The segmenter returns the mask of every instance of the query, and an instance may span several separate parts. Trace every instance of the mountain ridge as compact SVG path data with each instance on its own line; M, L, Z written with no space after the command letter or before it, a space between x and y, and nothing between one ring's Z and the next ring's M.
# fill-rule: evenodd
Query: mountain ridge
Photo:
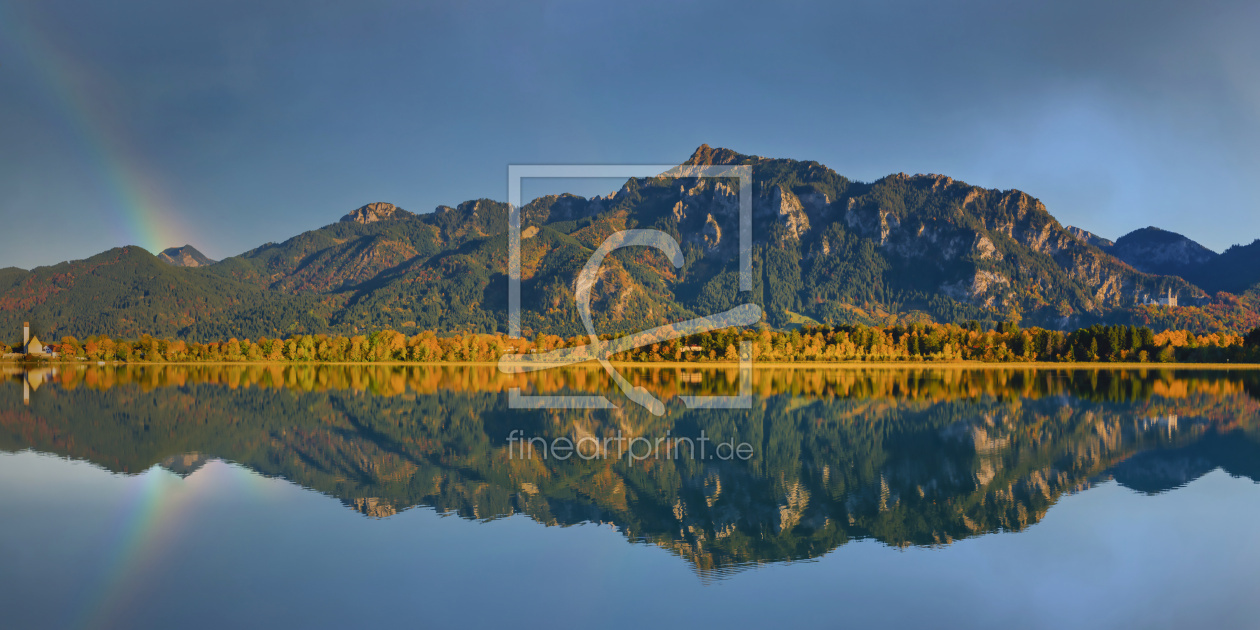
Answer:
M656 252L637 248L615 252L605 260L592 296L597 328L604 332L631 331L727 309L748 301L761 305L771 326L784 327L803 318L821 322L882 324L891 321L1015 321L1056 328L1153 317L1141 297L1172 292L1193 308L1209 304L1209 295L1181 277L1147 274L1093 245L1055 219L1040 201L1022 191L979 188L943 175L893 174L869 183L853 181L816 162L752 156L702 144L682 165L747 164L753 167L753 291L742 296L738 290L738 179L660 177L631 179L616 193L591 199L569 194L540 197L522 207L522 325L529 334L544 332L569 336L582 333L573 298L576 274L597 246L617 229L656 228L674 236L686 252L684 267L676 268ZM238 300L199 319L153 316L153 334L222 337L294 332L352 332L365 329L499 331L506 327L507 203L482 198L416 215L384 201L361 206L335 222L200 268L167 267L188 274L184 284L158 278L137 262L135 273L150 280L114 287L155 297L176 290L175 299L204 305L226 291ZM99 283L73 303L22 302L23 272L0 270L0 325L25 315L50 322L127 319L127 303ZM101 332L77 324L58 327L79 335ZM109 303L101 316L91 317L92 304ZM71 277L84 271L64 262Z

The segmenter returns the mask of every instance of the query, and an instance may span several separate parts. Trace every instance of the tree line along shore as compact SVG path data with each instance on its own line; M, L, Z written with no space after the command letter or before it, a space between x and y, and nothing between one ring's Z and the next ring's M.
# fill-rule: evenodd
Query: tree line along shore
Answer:
M741 342L751 342L755 361L784 363L973 361L1004 363L1260 363L1260 327L1244 336L1222 333L1199 335L1186 331L1155 332L1147 327L1098 325L1068 332L1001 324L991 329L973 324L916 324L876 328L862 325L802 327L787 331L726 329L654 344L611 355L613 361L653 363L668 362L704 363L738 361ZM527 340L501 334L420 332L411 336L390 329L359 335L293 335L283 338L235 339L203 344L146 335L130 341L95 335L82 340L67 336L47 347L47 355L13 355L22 348L0 344L0 352L23 361L221 362L494 362L507 353L534 354L590 343L589 336L562 337L540 333Z

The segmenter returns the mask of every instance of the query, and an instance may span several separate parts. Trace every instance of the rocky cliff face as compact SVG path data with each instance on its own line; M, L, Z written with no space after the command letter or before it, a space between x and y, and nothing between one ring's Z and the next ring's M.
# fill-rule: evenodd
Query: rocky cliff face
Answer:
M780 184L771 188L769 194L759 199L760 203L754 203L754 220L760 218L775 221L784 226L786 237L799 241L810 229L810 220L802 199ZM808 197L815 207L811 209L817 217L827 204L826 195L815 194Z
M1202 297L1203 293L1176 279L1159 280L1135 272L1112 257L1087 244L1079 235L1059 224L1041 202L1023 192L980 189L944 176L895 174L862 188L855 186L841 201L805 212L815 225L827 223L826 207L843 207L834 217L846 230L878 245L879 254L902 276L903 289L939 295L998 314L1044 311L1042 322L1068 324L1063 318L1072 313L1094 312L1131 305L1154 287L1173 282L1175 292ZM820 251L829 252L831 244L825 241Z

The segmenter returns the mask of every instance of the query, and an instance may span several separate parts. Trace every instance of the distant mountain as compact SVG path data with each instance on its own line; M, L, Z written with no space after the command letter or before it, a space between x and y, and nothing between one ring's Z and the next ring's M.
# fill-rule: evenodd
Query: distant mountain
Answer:
M1095 246L1142 272L1180 277L1210 293L1223 292L1241 294L1252 289L1260 289L1260 239L1248 245L1236 245L1223 253L1219 254L1180 234L1153 227L1136 230L1113 242L1079 228L1069 227L1068 231L1084 242Z
M1069 226L1067 230L1080 241L1094 246L1126 263L1141 272L1162 275L1172 275L1186 278L1196 269L1214 260L1219 255L1183 235L1153 227L1139 229L1123 236L1115 242L1080 228Z
M185 267L199 267L213 264L217 262L207 257L190 245L186 245L182 247L175 247L169 248L159 253L157 257L161 260L173 265Z
M1157 274L1184 276L1192 270L1217 258L1218 254L1183 235L1153 227L1147 227L1132 232L1118 239L1113 246L1105 250L1142 272Z
M1233 293L1240 293L1255 288L1260 288L1260 238L1248 245L1235 245L1217 257L1190 271L1186 277L1205 289L1212 292L1223 291Z
M657 228L675 236L684 250L684 266L677 268L656 251L634 248L617 251L606 259L591 298L597 331L632 331L724 310L749 301L763 306L769 326L784 327L801 321L882 324L892 321L1008 321L1062 328L1107 321L1132 322L1141 296L1175 293L1185 306L1206 300L1206 294L1182 278L1142 274L1058 223L1041 202L1021 191L983 189L940 175L891 175L871 183L854 182L817 163L751 156L705 145L684 164L748 164L753 168L752 292L739 293L738 180L661 177L630 180L608 197L545 196L522 207L522 327L530 336L542 332L570 336L584 333L574 300L574 281L595 248L612 232L629 228ZM504 331L507 323L507 204L481 198L419 215L382 202L360 207L330 225L199 268L162 267L158 273L131 250L132 274L84 285L92 267L87 260L31 271L0 269L0 324L33 316L72 334L148 332L192 338L221 338L305 332L352 332L372 329ZM41 301L32 297L52 286L61 291ZM1195 320L1198 327L1212 327L1211 318Z
M1079 240L1104 250L1105 251L1116 244L1112 241L1104 238L1083 229L1068 225L1065 229Z

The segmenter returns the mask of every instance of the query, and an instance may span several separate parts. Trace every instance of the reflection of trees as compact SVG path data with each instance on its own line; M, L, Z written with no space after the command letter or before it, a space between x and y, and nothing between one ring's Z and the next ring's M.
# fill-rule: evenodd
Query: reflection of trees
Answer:
M546 524L600 521L616 523L626 535L671 548L703 571L725 570L745 563L816 557L856 537L872 537L892 545L942 544L986 532L1022 529L1039 520L1061 494L1085 487L1111 469L1139 489L1171 487L1218 464L1252 474L1245 464L1255 447L1256 402L1248 393L1250 374L1175 372L900 370L758 370L754 408L745 412L687 411L676 405L661 419L632 406L618 410L581 412L526 412L507 410L502 392L513 386L543 392L611 390L601 371L570 370L508 376L490 368L355 366L236 365L83 369L44 375L60 387L40 389L25 408L19 387L0 389L0 449L32 448L93 461L112 470L134 473L188 452L229 459L334 496L365 514L382 517L418 504L483 520L521 511ZM505 439L513 428L542 437L699 436L753 443L756 455L748 462L677 460L525 460L509 458ZM705 371L698 385L666 370L632 372L633 380L666 399L679 392L721 392L738 386L732 373ZM1157 456L1194 451L1171 464Z
M1192 370L1161 370L912 368L768 369L754 371L754 391L764 396L788 394L819 398L883 398L937 400L980 397L1029 398L1069 395L1093 400L1130 401L1159 397L1184 397L1193 392L1260 392L1260 374L1243 370L1224 380L1207 372ZM374 365L279 363L252 364L110 365L78 365L30 370L27 375L34 382L57 381L64 390L79 387L106 390L116 386L137 385L146 390L162 387L210 384L232 388L253 387L313 392L336 390L366 391L379 395L429 394L441 390L495 393L514 388L550 393L563 392L615 391L607 375L597 365L509 375L490 366ZM737 368L688 366L660 369L622 366L630 381L666 398L680 394L724 394L739 393ZM13 365L4 373L7 378L22 379L22 369Z

